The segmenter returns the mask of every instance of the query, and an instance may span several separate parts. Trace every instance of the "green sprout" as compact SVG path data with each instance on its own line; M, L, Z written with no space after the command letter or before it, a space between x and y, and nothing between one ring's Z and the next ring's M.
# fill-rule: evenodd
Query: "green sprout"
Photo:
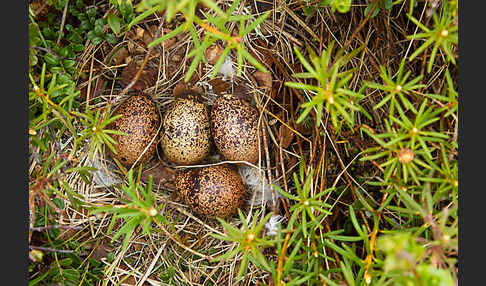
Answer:
M384 275L378 285L388 285L392 284L401 285L422 285L426 286L439 285L454 285L454 282L450 274L447 270L438 268L430 264L424 263L425 257L424 252L425 248L421 244L417 243L412 235L406 231L401 233L391 234L380 237L377 242L377 250L385 255L383 265ZM388 281L384 282L387 277Z
M425 86L424 84L418 84L422 78L422 76L418 76L407 82L407 81L412 71L407 71L404 75L404 70L405 60L403 59L400 64L395 80L394 80L391 72L386 70L384 66L380 66L380 76L384 83L385 84L380 84L372 82L365 82L365 86L369 88L375 88L388 93L379 103L374 106L374 109L378 109L388 102L390 102L390 116L394 115L394 110L397 105L396 97L398 96L403 107L412 110L416 112L416 109L407 97L409 95L414 91Z
M244 38L250 33L256 29L270 14L269 12L263 14L249 24L248 21L254 17L250 15L233 15L240 4L241 0L233 1L228 10L224 12L213 2L209 0L196 1L196 0L181 1L177 6L175 1L163 1L159 0L151 1L148 0L140 2L139 9L150 9L132 21L134 23L141 20L142 16L146 17L155 11L165 11L167 19L172 19L177 12L181 12L185 18L185 22L179 25L172 31L152 41L148 46L149 48L158 45L164 41L174 37L184 31L189 31L192 37L194 48L187 56L187 58L194 57L184 79L187 82L193 75L198 65L202 61L207 62L204 52L214 43L219 40L226 42L225 48L215 65L212 75L213 79L216 74L231 50L235 50L237 55L237 72L240 77L242 71L243 59L246 60L259 70L265 72L267 71L263 65L248 52L244 45ZM205 13L205 19L202 19L195 15L195 10L198 2L202 2L218 15L212 16ZM231 31L226 27L229 22L239 22L238 35L233 36ZM194 27L194 22L204 29L204 37L201 43Z
M110 106L106 109L102 116L100 116L101 112L101 109L98 109L95 115L88 107L86 113L76 112L72 112L79 117L81 122L86 128L81 133L82 135L76 139L75 144L77 144L82 141L88 138L92 138L89 147L89 151L90 159L92 159L95 152L98 151L101 155L103 151L102 148L105 143L115 155L117 153L114 147L114 145L118 143L109 134L122 135L128 135L121 131L106 129L109 124L122 117L122 115L116 115L111 117L106 114L110 114Z
M307 47L310 57L311 64L307 61L298 49L294 46L294 51L307 72L293 74L294 78L309 79L316 79L319 85L313 85L300 82L286 82L285 85L289 87L306 90L315 93L311 100L300 105L303 110L296 122L301 123L315 107L317 108L316 115L316 122L319 126L324 108L330 113L333 125L338 127L338 115L342 116L349 125L353 126L353 120L349 111L362 111L357 102L365 96L352 91L347 88L348 83L353 76L354 69L339 72L345 64L361 50L361 48L356 49L345 56L337 57L332 63L331 56L333 50L334 42L331 42L326 50L322 52L322 56L318 57L313 50Z
M29 75L33 89L29 93L29 133L32 135L37 133L37 131L56 122L60 122L62 126L68 129L74 138L78 137L73 122L73 118L71 110L74 106L75 100L79 93L74 86L69 86L69 83L63 83L58 79L63 77L57 73L53 73L50 82L46 85L46 62L42 67L40 78L37 83L30 72ZM36 137L31 137L36 141Z
M458 41L458 27L455 21L456 15L449 11L447 1L443 1L442 14L440 19L435 10L433 16L434 27L433 29L429 29L413 16L408 15L409 19L420 28L424 32L409 36L406 38L415 40L420 39L425 39L425 42L410 55L409 60L410 62L414 59L426 49L432 46L432 50L428 60L427 71L430 74L439 46L445 54L448 60L454 64L456 64L455 58L452 52L452 48L453 44L457 45Z
M241 210L238 210L239 219L243 222L243 230L240 230L232 225L219 218L217 218L225 230L226 235L212 234L211 235L216 238L227 241L237 242L238 246L234 249L214 259L214 261L218 261L230 259L241 253L242 255L242 259L237 277L238 280L245 275L247 271L248 262L250 261L254 264L267 271L270 271L270 267L265 257L262 253L262 248L273 246L276 241L267 239L266 237L260 237L260 234L265 224L271 217L272 213L267 214L259 223L257 220L258 216L255 215L249 225Z
M381 163L379 167L384 168L384 180L388 181L395 172L401 173L405 184L408 180L409 174L419 185L418 174L422 174L420 167L427 169L431 169L430 163L433 159L432 153L435 148L431 143L444 142L449 138L447 135L437 132L428 130L425 128L438 120L437 113L432 107L426 108L427 100L424 100L416 114L413 122L407 117L401 108L397 105L401 120L393 116L391 121L385 120L386 132L381 134L375 134L366 128L361 129L378 143L381 147L374 147L366 149L363 153L369 153L373 152L376 154L366 156L360 159L363 161L368 160L375 160L383 157L387 157L385 162ZM396 124L400 129L392 128L391 122Z
M458 167L457 160L450 160L447 155L446 148L444 144L440 144L441 149L440 150L440 163L430 162L432 169L428 173L418 178L420 181L426 183L436 183L436 189L433 195L434 202L442 198L452 198L453 201L457 203L458 183Z
M444 89L443 94L425 94L425 96L433 99L446 102L444 106L440 108L441 111L445 111L444 117L453 116L458 113L458 92L455 90L449 70L450 69L446 69L445 76L447 85Z
M137 5L137 10L140 11L148 10L152 13L155 11L165 11L165 17L168 22L172 21L177 13L182 13L188 23L192 23L192 22L195 17L195 11L198 4L200 3L204 5L217 13L221 17L226 17L225 13L221 10L215 2L211 0L190 0L178 1L156 0L143 0Z
M263 65L258 62L246 49L243 43L244 37L257 28L270 14L268 11L249 24L247 26L247 21L254 17L247 15L233 15L241 0L233 1L233 3L226 12L226 17L213 17L207 14L205 22L196 17L194 21L207 31L203 41L200 44L198 40L193 34L193 39L196 47L188 55L188 57L195 57L188 72L192 74L194 71L191 69L194 64L194 69L201 60L205 50L218 40L226 41L226 46L216 62L211 76L214 77L223 63L227 56L231 50L236 50L237 58L237 68L238 76L241 76L243 60L244 58L259 70L265 72L267 71ZM239 31L237 36L233 36L230 30L226 27L228 22L235 22L239 20ZM207 24L208 22L214 26ZM187 80L191 77L186 77Z
M319 222L322 214L332 214L326 209L331 208L331 205L324 202L320 199L322 196L332 191L333 187L320 192L313 196L309 196L313 185L311 185L314 170L311 170L310 174L308 175L303 186L300 183L305 181L301 174L301 181L298 178L296 173L293 174L293 178L297 191L297 196L291 194L284 191L278 186L274 184L274 188L283 196L297 202L288 210L293 213L289 220L287 229L290 230L294 225L299 216L301 219L302 230L305 238L308 234L307 226L309 217L311 222L313 222L317 227L321 227ZM314 212L318 212L320 215L316 217Z
M393 0L379 0L375 1L370 1L366 8L365 7L364 14L367 18L368 17L371 11L372 13L369 18L373 18L376 17L379 13L382 7L386 10L390 11L393 6L394 5Z
M122 245L122 251L124 251L127 247L131 237L136 228L140 225L142 226L143 233L147 234L150 233L152 222L161 223L166 223L166 218L160 214L161 209L163 205L157 207L152 191L153 178L149 175L149 182L145 188L140 185L140 183L135 181L133 177L133 169L130 169L128 175L128 186L124 185L121 188L128 197L128 199L121 199L125 203L122 207L109 205L108 206L94 207L91 211L92 214L106 212L115 214L112 223L117 218L122 218L125 222L113 237L111 241L114 241L124 234L124 239Z

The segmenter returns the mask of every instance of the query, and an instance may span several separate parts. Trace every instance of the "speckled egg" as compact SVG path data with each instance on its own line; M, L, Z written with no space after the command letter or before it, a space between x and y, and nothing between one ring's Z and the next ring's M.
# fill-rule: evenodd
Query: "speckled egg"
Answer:
M114 115L120 114L123 116L110 124L109 129L120 131L127 133L129 135L112 135L113 139L119 143L114 145L117 154L111 154L124 165L129 166L136 162L139 156L143 154L137 163L145 162L151 159L155 153L158 140L158 130L160 123L160 116L155 102L148 95L135 95L130 97L122 103L114 113ZM149 146L147 150L143 153L145 149Z
M211 130L214 142L218 150L227 160L238 161L246 161L252 163L256 163L259 157L258 138L257 136L258 114L257 110L249 103L232 95L220 95L214 101L211 112Z
M195 96L185 96L176 98L169 107L164 117L161 135L161 145L164 153L169 161L181 165L187 165L199 163L209 154L211 146L210 133L210 128L209 109L206 104L199 102Z
M177 173L175 179L176 190L185 203L193 209L196 213L210 217L228 217L236 214L237 210L243 206L247 198L247 188L240 175L234 170L228 166L222 165L182 170Z

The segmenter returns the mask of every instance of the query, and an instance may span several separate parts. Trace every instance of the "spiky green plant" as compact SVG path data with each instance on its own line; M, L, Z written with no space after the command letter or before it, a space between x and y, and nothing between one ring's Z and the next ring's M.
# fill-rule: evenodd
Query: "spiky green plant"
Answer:
M236 248L212 260L214 261L218 261L231 259L238 255L241 255L241 261L237 276L238 280L246 274L249 261L265 270L269 271L270 267L265 257L262 253L263 248L273 246L276 241L260 235L265 224L270 218L272 214L268 214L258 222L258 216L253 216L253 220L249 223L239 208L238 215L243 225L243 229L241 230L219 218L217 218L225 230L226 235L212 234L211 235L216 238L227 241L236 242L237 244Z
M94 214L103 212L108 213L114 213L113 220L118 219L123 219L124 223L118 230L112 238L112 241L114 241L123 235L122 250L123 251L127 248L132 235L138 226L141 226L143 233L149 234L153 222L162 223L166 223L166 219L160 212L163 205L157 206L153 194L152 187L153 179L150 175L148 185L144 187L133 178L133 169L130 169L128 175L128 185L123 185L121 188L124 193L127 197L126 199L120 199L125 203L121 206L114 206L110 205L97 207L93 207L90 212Z
M307 47L311 63L307 61L298 49L294 46L294 51L307 72L293 74L294 78L309 79L315 79L318 85L313 85L300 82L286 82L285 85L289 87L305 90L313 93L314 95L310 101L301 105L302 111L296 122L301 123L315 107L316 109L316 124L320 126L322 116L324 109L330 113L331 119L334 126L339 127L338 116L342 117L351 127L354 123L353 118L350 113L353 111L364 111L360 107L358 103L364 96L360 93L351 91L348 86L348 83L351 79L356 69L352 69L341 71L344 65L358 53L361 48L355 50L341 57L339 51L336 58L332 59L332 55L334 42L331 42L326 50L324 50L319 58L313 50Z
M448 1L443 1L442 8L439 15L435 10L432 16L434 25L432 29L428 28L417 19L411 15L408 15L410 20L422 30L422 33L418 33L413 35L410 35L406 38L413 40L425 40L409 57L409 61L411 61L426 50L427 48L432 47L431 53L428 57L427 72L430 73L436 57L439 48L445 53L447 60L456 65L456 61L453 52L453 47L458 44L458 26L456 20L457 15L450 9L448 9L449 5Z

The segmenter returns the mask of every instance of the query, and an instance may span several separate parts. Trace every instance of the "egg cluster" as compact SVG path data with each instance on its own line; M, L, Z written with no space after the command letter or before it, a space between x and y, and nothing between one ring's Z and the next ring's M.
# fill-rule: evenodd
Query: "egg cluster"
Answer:
M215 99L211 108L192 94L175 97L161 120L154 101L147 96L135 95L127 99L115 112L124 116L113 122L111 129L125 132L129 136L115 136L117 154L111 154L123 164L129 166L140 163L146 162L154 156L159 138L161 148L168 161L178 165L192 165L200 163L210 154L214 146L226 160L256 163L259 157L258 122L258 112L251 104L230 94L220 95ZM184 201L188 205L197 213L210 217L225 217L234 215L247 199L247 187L239 173L229 165L219 165L199 168L189 168L178 172L175 179L176 191Z

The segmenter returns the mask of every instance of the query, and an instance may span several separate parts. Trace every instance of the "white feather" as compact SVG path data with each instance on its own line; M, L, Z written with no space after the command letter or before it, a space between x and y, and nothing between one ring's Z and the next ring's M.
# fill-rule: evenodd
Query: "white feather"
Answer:
M285 220L285 217L284 217L280 215L273 215L265 225L266 231L266 235L270 235L269 236L273 235L277 235L278 231L278 227L281 222Z
M91 171L89 172L93 175L93 179L96 186L101 187L109 187L116 184L123 182L120 178L113 175L105 171L107 169L105 168L110 168L109 166L103 167L102 163L96 155L91 162L91 167L98 169L95 171Z
M223 63L220 67L218 71L220 73L223 75L223 79L228 78L232 79L234 74L235 74L233 67L233 63L232 59L229 54L225 59Z
M261 172L256 168L248 166L240 166L238 169L239 173L247 185L250 192L250 203L259 204L263 201L264 204L269 203L267 202L273 203L273 198L271 185L269 184L267 180ZM275 191L275 198L277 201L280 196L279 193Z

